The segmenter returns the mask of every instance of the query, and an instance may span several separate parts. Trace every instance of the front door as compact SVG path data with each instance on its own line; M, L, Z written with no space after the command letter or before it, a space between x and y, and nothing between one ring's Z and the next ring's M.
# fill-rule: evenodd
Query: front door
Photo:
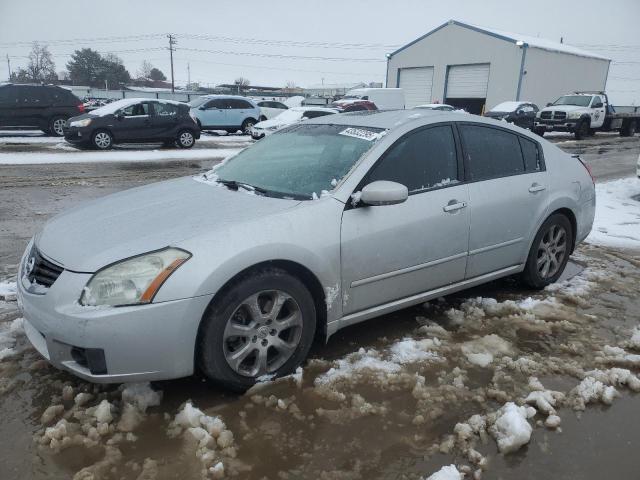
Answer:
M228 100L218 98L211 100L205 104L200 117L201 123L203 128L217 128L222 129L230 125L228 117L229 117L228 113L229 109Z
M606 114L605 106L601 96L596 95L592 98L591 105L591 124L590 122L591 128L598 128L602 126L604 122Z
M405 184L410 194L407 201L399 205L379 206L357 205L344 211L342 220L341 253L343 288L343 313L348 314L460 281L464 278L467 257L469 229L468 189L466 184L460 184L462 169L458 157L453 128L448 123L416 130L403 137L384 154L363 180L362 186L377 180L387 180Z
M540 221L547 213L548 182L539 145L531 139L507 130L478 124L461 124L459 128L463 145L466 171L469 188L470 227L469 254L466 277L471 278L525 263L529 247Z
M127 106L121 109L115 121L115 126L113 133L117 141L135 141L148 138L151 127L150 105L148 101L144 101Z

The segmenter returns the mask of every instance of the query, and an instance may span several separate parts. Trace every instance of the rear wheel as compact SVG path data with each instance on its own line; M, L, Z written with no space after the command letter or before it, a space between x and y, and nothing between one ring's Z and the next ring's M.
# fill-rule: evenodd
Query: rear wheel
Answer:
M573 244L573 235L571 223L563 214L554 214L546 220L540 228L532 244L522 278L525 284L532 288L541 289L554 282L559 278L564 270L569 257L571 248Z
M56 136L64 136L64 129L66 125L66 119L60 116L56 116L50 119L49 126L49 134Z
M254 118L249 118L244 121L241 126L241 129L244 135L250 135L252 127L254 126L256 122Z
M235 391L244 391L253 385L258 378L266 375L275 377L292 373L306 357L312 344L315 332L316 314L313 298L302 282L281 269L266 269L240 280L211 305L205 314L199 336L198 367L209 379Z
M92 136L92 145L96 148L100 150L107 150L113 147L113 138L109 131L103 130L99 130L94 132Z
M635 135L637 128L637 126L636 121L632 120L630 121L625 123L620 131L620 136L629 137L631 137Z
M190 130L183 130L178 133L177 143L180 148L187 149L192 148L195 142L195 138L193 134Z
M590 126L588 121L586 120L582 120L577 126L575 131L574 134L576 139L579 140L586 138L589 134L590 130Z

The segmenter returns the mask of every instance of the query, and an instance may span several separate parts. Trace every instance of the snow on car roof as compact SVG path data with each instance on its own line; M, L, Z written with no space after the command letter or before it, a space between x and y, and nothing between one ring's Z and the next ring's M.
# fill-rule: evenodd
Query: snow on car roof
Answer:
M522 104L525 103L530 103L532 102L518 101L507 101L499 104L490 109L489 111L500 112L512 112Z

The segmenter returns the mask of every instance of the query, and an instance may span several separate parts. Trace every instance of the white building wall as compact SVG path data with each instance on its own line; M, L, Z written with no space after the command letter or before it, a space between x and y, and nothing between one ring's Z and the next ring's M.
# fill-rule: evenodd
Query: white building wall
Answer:
M584 57L557 52L548 51L536 48L528 48L525 57L524 75L522 81L520 99L534 102L541 108L557 99L561 95L581 90L605 90L609 61L605 60Z
M487 94L487 109L503 101L515 100L522 58L522 50L519 46L495 37L453 24L449 24L391 57L388 62L387 87L397 87L398 68L433 66L434 70L431 102L444 102L446 74L448 65L458 65L486 63L490 64L489 82Z

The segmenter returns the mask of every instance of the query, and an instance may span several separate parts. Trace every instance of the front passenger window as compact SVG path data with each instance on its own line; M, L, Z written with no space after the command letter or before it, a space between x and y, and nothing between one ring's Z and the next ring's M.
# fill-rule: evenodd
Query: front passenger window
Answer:
M451 125L444 125L423 129L410 134L399 141L391 147L369 173L367 183L379 180L385 180L397 182L407 186L410 193L430 188L444 186L458 181L458 168L455 142Z
M518 138L515 134L495 128L468 124L459 126L464 146L469 179L473 181L497 178L523 173L525 169L522 152Z

